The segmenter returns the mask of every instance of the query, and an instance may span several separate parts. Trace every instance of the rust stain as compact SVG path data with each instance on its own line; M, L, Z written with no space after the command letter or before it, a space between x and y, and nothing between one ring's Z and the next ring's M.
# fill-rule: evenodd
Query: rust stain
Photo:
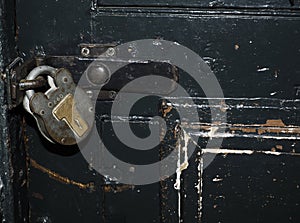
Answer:
M136 187L133 185L103 185L102 187L104 192L109 193L107 192L112 192L117 193L122 192L128 190L132 190Z
M86 184L74 181L75 180L70 180L69 178L62 176L55 172L37 163L35 160L31 159L30 158L30 162L31 166L45 173L51 178L62 183L76 186L80 188L81 189L87 189L93 191L95 190L95 186L93 182L91 182Z
M168 105L166 101L163 101L161 106L162 112L162 116L165 118L166 117L168 113L170 113L173 108L173 107Z

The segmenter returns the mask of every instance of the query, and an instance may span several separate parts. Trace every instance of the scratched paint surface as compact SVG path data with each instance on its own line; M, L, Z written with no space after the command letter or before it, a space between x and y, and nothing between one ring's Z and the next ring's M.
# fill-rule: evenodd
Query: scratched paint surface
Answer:
M199 123L191 123L187 119L179 125L176 122L176 106L184 107L188 111L190 105L186 104L183 98L177 98L173 104L165 103L162 111L158 104L143 101L135 113L140 117L138 121L131 117L124 117L121 111L118 117L107 118L111 102L97 102L97 127L115 155L133 162L152 162L167 155L175 147L178 153L174 160L178 165L178 172L170 178L153 185L143 186L121 185L98 174L89 167L76 148L66 148L54 146L42 139L32 119L26 116L28 141L27 143L30 160L29 181L28 185L31 209L30 216L31 222L131 222L272 222L299 222L300 209L299 204L299 141L300 125L299 121L300 51L300 15L298 10L284 10L291 7L290 1L219 1L215 2L207 1L190 1L184 6L201 6L192 10L181 7L171 8L171 4L183 6L180 2L143 1L120 1L113 4L126 4L141 7L110 7L111 1L98 1L99 8L94 4L92 10L90 1L26 1L17 0L19 29L18 44L20 51L28 58L34 55L79 55L79 43L122 43L138 39L159 38L177 42L190 48L200 55L212 69L222 86L225 96L225 101L210 107L201 90L186 73L179 71L180 75L179 81L188 91L195 102L200 116ZM113 138L111 122L127 122L131 120L141 138L149 133L147 126L151 117L159 113L170 123L165 140L160 147L148 152L145 156L128 150ZM210 123L209 108L227 112L228 123ZM225 137L220 151L215 148L203 149L210 137ZM185 150L197 144L197 150L187 162L185 158ZM204 168L207 154L217 154L216 159L208 168ZM166 7L145 7L162 4ZM254 8L267 7L263 12ZM195 137L201 135L200 141L195 142ZM219 134L221 128L225 129L225 133ZM143 110L147 104L147 111ZM295 3L294 9L299 6Z

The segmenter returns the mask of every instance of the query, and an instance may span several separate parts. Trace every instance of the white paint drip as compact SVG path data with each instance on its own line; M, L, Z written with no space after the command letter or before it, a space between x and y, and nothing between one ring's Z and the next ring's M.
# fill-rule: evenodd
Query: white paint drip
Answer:
M181 149L181 140L179 141L178 154L177 166L176 173L176 181L174 185L175 190L179 191L178 192L178 215L179 223L181 222L181 196L180 192L181 184L181 175L183 170L187 169L189 165L188 158L188 145L190 137L183 129L183 137L184 145ZM184 160L181 164L181 155L182 151L184 154Z
M178 160L177 160L176 181L174 185L174 187L176 190L180 190L180 180L181 174L183 170L187 169L188 165L189 165L188 158L188 145L190 137L183 129L184 138L183 136L184 144L185 145L181 148L178 148ZM184 154L184 160L182 164L181 162L181 152L185 153Z
M181 164L180 160L181 156L181 152L180 145L179 145L178 152L177 168L176 173L176 181L174 185L174 188L178 191L177 195L178 193L178 215L179 223L180 223L181 217L181 196L180 191L181 183L180 181L181 177L181 173L180 168ZM179 143L180 144L181 141L179 141Z
M203 173L203 158L199 156L201 156L201 152L199 151L197 155L198 155L199 159L200 159L198 165L198 183L195 187L197 188L197 192L199 197L198 202L198 218L200 221L201 223L202 211L202 191L203 181L202 177Z

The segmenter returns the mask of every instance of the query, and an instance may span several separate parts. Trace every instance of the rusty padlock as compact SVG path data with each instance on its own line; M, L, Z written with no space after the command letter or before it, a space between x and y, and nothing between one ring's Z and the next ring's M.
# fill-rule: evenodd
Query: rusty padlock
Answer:
M45 93L41 92L35 92L31 90L26 91L26 96L23 103L25 108L36 120L39 128L43 136L51 142L66 145L73 145L80 142L87 137L93 126L94 120L94 108L90 98L82 89L75 85L71 74L68 70L63 68L59 69L47 66L41 66L32 70L26 79L34 79L41 75L47 75L50 88Z

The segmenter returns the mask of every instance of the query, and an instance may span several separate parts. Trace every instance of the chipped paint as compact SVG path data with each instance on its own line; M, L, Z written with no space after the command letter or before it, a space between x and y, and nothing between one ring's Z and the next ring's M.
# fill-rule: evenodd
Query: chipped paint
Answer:
M275 133L280 134L278 133L285 134L300 134L300 127L298 126L288 125L290 126L285 125L283 121L280 119L273 120L271 119L272 120L267 120L265 124L261 124L245 125L240 124L232 125L233 127L230 128L231 131L241 131L245 133L257 133L260 135L264 134L265 133Z
M210 139L214 137L218 138L222 137L223 138L231 138L235 137L246 138L262 138L266 139L287 140L298 140L300 133L300 126L289 125L285 125L281 119L271 119L262 124L240 124L218 123L187 123L185 122L181 124L184 128L197 130L198 131L188 133L191 135L199 136L203 137L210 138ZM224 130L223 133L219 133L217 129Z

